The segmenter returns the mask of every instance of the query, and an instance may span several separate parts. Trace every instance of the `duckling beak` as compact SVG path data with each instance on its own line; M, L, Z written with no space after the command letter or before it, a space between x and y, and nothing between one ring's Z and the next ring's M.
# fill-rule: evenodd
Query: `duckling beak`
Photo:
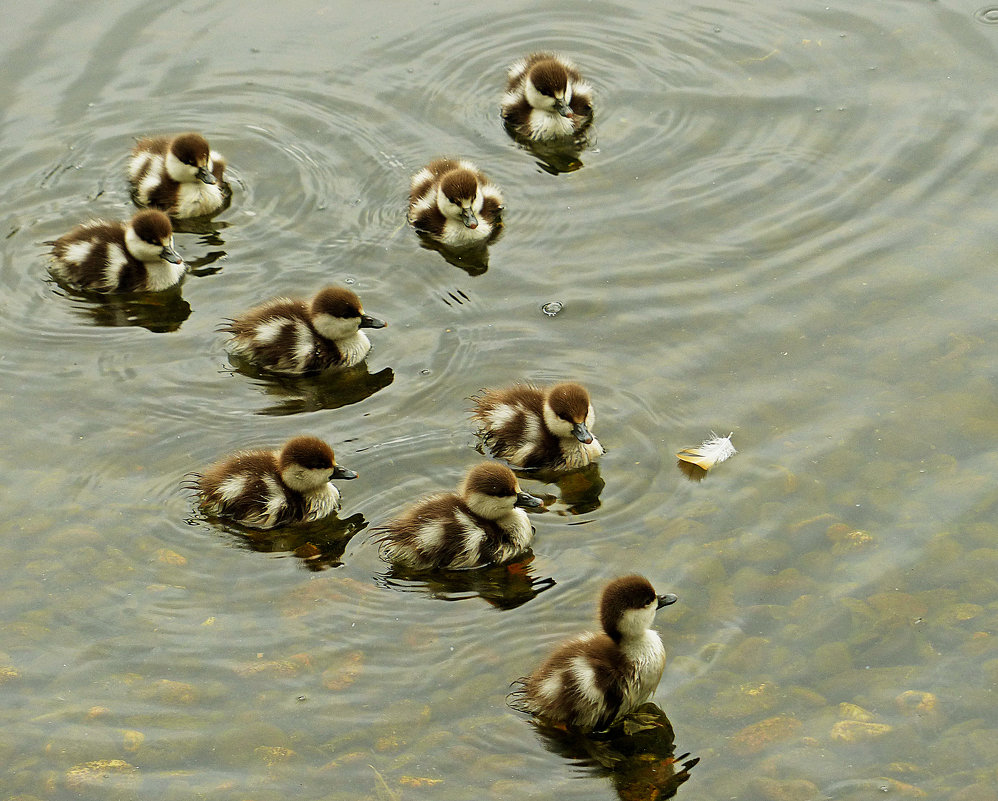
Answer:
M589 444L593 442L593 437L584 422L580 422L573 424L572 431L573 435L581 442L585 444Z
M462 218L464 223L467 228L474 229L478 227L478 220L472 209L470 207L462 209Z
M521 492L516 495L518 496L514 505L518 507L535 508L543 505L543 500L528 493Z
M371 316L364 314L361 317L360 328L366 328L379 329L387 326L387 322Z
M569 104L565 102L564 98L556 98L555 101L556 105L555 107L557 112L562 116L570 119L575 115Z
M183 264L183 259L174 249L171 245L165 245L160 253L160 257L168 262L175 264Z
M665 606L673 604L678 601L678 596L672 593L668 593L663 595L657 596L658 600L657 607L655 608L659 609Z
M216 180L213 175L206 167L202 166L197 169L196 178L203 183L211 185L216 184Z
M358 478L358 474L354 471L348 469L339 465L335 465L333 471L332 478L337 479L343 479L345 480Z

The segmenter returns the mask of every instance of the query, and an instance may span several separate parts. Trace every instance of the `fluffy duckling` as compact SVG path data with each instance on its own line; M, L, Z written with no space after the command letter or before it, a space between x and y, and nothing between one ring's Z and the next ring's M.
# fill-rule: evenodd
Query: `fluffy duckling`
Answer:
M476 465L468 471L457 493L439 494L420 501L397 518L378 529L384 535L379 539L381 555L387 561L413 569L449 569L472 568L511 560L527 550L533 538L533 531L527 515L520 507L539 507L543 500L522 491L513 472L504 465L488 462Z
M546 53L534 53L514 63L509 69L506 92L501 103L501 112L507 128L515 135L529 140L550 142L579 136L591 124L593 116L592 90L572 62L562 56Z
M137 212L129 222L96 220L81 224L52 243L50 270L55 278L66 284L85 290L102 293L160 291L178 284L186 273L187 266L173 247L173 231L169 218L160 211L148 210Z
M503 198L499 190L471 161L442 158L431 162L412 177L408 220L418 232L447 247L458 248L478 244L491 244L500 234L502 227Z
M371 348L370 341L360 328L384 328L388 323L365 314L359 296L344 287L330 286L319 291L310 301L294 298L277 298L252 309L230 321L220 329L232 335L228 345L230 351L271 372L293 375L314 373L335 366L353 367L363 361Z
M333 479L354 479L358 474L337 464L331 446L314 436L299 436L289 440L279 451L255 450L238 452L209 467L203 474L196 474L188 487L198 494L200 508L210 516L228 519L247 527L263 529L318 520L335 512L340 508L340 492L329 482Z
M176 219L210 216L222 210L231 198L231 190L223 177L226 162L220 154L211 150L206 139L198 133L186 133L171 137L166 136L143 138L136 143L128 164L128 174L135 202L139 205L160 209Z
M561 470L581 468L599 459L604 451L590 430L594 422L594 412L587 391L577 383L565 382L543 389L527 385L516 385L506 388L486 391L472 398L475 404L471 415L479 426L478 433L495 456L521 468L543 468Z
M619 718L635 710L652 696L664 670L666 655L659 635L651 629L657 609L676 602L677 596L669 594L659 596L646 578L637 574L614 579L603 589L599 605L599 620L602 631L585 633L561 644L546 661L529 676L518 680L515 706L553 724L560 724L584 731L603 730Z

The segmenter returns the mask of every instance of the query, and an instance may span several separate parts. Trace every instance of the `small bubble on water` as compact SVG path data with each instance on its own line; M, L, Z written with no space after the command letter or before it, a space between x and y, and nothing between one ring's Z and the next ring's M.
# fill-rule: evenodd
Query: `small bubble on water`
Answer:
M721 33L723 29L719 26L714 26L713 28L713 32L716 33Z
M357 279L351 276L348 276L343 279L345 284L350 285L355 284Z
M559 301L551 301L542 305L541 309L544 314L550 317L554 317L564 308L564 304Z
M419 371L419 375L427 376L431 374L431 370L425 368Z

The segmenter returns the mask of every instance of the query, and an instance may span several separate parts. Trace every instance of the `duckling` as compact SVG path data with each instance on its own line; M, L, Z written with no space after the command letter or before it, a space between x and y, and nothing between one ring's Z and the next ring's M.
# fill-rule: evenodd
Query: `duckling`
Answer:
M161 136L140 139L133 149L128 165L128 173L134 199L137 205L160 209L176 219L203 217L216 214L226 206L231 196L231 190L223 177L226 161L220 154L211 150L206 139L198 133L185 133L173 137Z
M48 244L52 245L50 271L57 280L83 290L103 293L161 291L180 283L188 268L173 246L173 231L169 218L160 211L147 210L136 213L129 222L94 220L79 225L63 236Z
M317 293L310 301L294 298L277 298L254 308L235 318L219 330L232 334L228 346L230 351L271 372L292 375L303 375L320 371L335 366L353 367L365 359L372 345L360 328L383 329L388 323L364 313L360 298L348 288L328 286Z
M585 131L593 120L592 90L572 62L562 56L546 53L534 53L512 64L509 70L506 92L501 103L501 112L506 126L514 135L528 140L548 142L576 137Z
M479 426L478 433L495 456L521 468L565 470L581 468L599 459L604 450L591 432L594 421L594 412L587 391L577 383L565 382L543 389L527 385L518 385L496 390L486 390L471 399L476 403L471 415Z
M340 508L340 492L329 482L333 479L354 479L358 474L337 464L331 446L314 436L297 436L286 442L280 450L253 450L237 452L206 469L203 474L193 474L193 481L186 486L198 494L200 508L209 516L228 519L247 527L263 529L318 520L335 512Z
M660 636L651 629L657 609L678 601L674 594L658 595L648 580L640 575L628 575L609 582L602 592L599 605L599 620L602 631L585 633L563 643L531 675L517 680L518 689L512 693L515 707L553 724L559 724L583 731L601 730L645 703L655 691L665 666L666 656Z
M488 461L477 465L468 471L457 493L433 495L418 502L398 517L376 530L384 534L379 540L381 556L387 561L416 570L472 568L494 563L504 563L524 553L529 547L533 537L533 531L527 515L520 507L539 507L544 503L541 499L522 491L513 472L504 465Z
M447 247L457 248L480 244L492 244L502 231L503 198L500 191L471 161L442 158L431 162L412 177L408 221L418 232Z

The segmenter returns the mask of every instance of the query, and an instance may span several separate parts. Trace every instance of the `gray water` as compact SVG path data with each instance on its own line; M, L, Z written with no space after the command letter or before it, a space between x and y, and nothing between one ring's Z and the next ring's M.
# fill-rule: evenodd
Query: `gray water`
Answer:
M555 748L504 702L509 681L531 670L555 642L591 625L598 590L609 577L636 570L681 599L657 617L670 660L654 700L674 726L676 752L701 758L677 796L701 799L998 798L998 585L995 241L998 11L975 0L849 0L845 3L461 2L350 4L222 2L40 2L4 8L0 117L4 530L0 545L0 799L597 799L653 797ZM390 576L365 532L424 493L452 487L478 459L465 399L484 386L565 379L585 383L597 409L596 433L609 451L597 470L556 483L521 482L548 500L526 571L491 570L452 582ZM47 280L45 244L91 216L131 216L124 166L134 136L199 129L230 161L232 208L176 244L195 269L177 296L105 305L71 295ZM306 528L253 537L199 519L180 485L186 474L239 447L274 446L298 432L322 435L360 478L344 484L341 516ZM278 294L308 295L326 283L348 283L389 327L375 333L367 365L346 375L278 384L232 371L216 329L222 319ZM577 170L553 175L505 135L497 113L506 65L537 48L573 56L597 91L596 139ZM409 174L442 153L473 158L506 192L507 229L477 276L422 248L404 220ZM739 453L696 483L677 470L675 454L713 431L732 434Z

